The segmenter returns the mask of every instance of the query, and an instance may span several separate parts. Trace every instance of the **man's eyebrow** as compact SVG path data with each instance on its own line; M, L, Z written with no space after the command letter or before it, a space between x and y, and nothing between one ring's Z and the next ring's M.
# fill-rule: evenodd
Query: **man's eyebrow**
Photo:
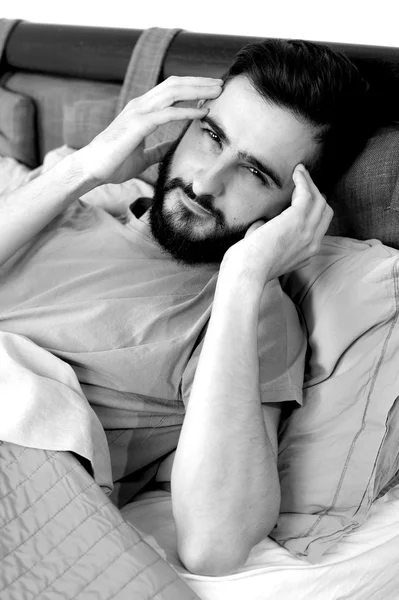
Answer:
M280 190L283 186L281 178L274 168L266 164L249 153L245 151L239 151L237 156L241 159L249 163L269 177ZM231 142L223 128L215 119L208 114L200 120L202 122L208 124L224 144L231 145Z

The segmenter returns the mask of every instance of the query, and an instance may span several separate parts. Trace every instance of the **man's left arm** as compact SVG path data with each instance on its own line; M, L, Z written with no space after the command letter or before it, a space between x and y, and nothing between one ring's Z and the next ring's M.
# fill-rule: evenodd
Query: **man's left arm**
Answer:
M244 239L233 246L226 254L221 265L212 312L197 368L172 471L172 500L179 556L189 571L199 574L221 575L233 572L244 563L252 547L271 532L279 514L280 494L276 456L276 435L280 409L273 405L267 407L261 404L259 385L258 333L260 303L265 286L272 285L276 278L306 264L316 252L332 218L332 212L303 167L297 167L293 176L295 189L290 207L277 217L265 224L253 224Z
M211 317L198 365L173 466L172 477L172 501L177 530L179 555L190 572L212 575L221 575L233 571L244 563L253 545L268 535L275 524L279 513L280 495L276 462L277 446L277 429L280 410L277 405L262 406L259 389L258 320L262 289L249 280L245 272L238 274L235 265L223 265L220 273Z

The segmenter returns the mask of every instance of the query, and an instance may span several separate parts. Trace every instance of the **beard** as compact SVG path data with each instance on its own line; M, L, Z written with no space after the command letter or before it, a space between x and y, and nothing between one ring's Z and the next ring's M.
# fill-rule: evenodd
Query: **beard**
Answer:
M149 210L149 222L151 233L162 249L179 262L189 265L195 265L207 263L221 263L225 253L234 244L241 240L245 235L249 225L230 227L226 224L223 213L214 206L215 198L211 195L204 195L198 196L193 192L192 185L179 178L170 179L170 171L174 155L178 145L185 132L185 130L169 150L161 162L159 168L159 174L155 186L153 202ZM189 210L185 205L181 204L172 210L168 210L165 206L165 197L174 190L178 190L209 212L213 222L213 226L209 227L209 217L203 218ZM203 224L206 219L205 227Z

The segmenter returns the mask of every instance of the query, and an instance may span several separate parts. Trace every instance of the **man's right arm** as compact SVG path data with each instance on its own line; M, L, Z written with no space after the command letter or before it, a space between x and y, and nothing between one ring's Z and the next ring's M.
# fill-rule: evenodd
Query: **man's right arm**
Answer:
M144 146L144 140L161 125L172 121L202 119L209 110L202 108L175 107L175 103L184 100L201 100L215 98L222 92L222 81L218 79L195 77L171 77L142 96L130 101L112 123L87 146L68 156L48 171L4 197L0 198L0 265L5 263L18 250L38 233L59 214L81 196L98 186L107 183L121 183L135 177L149 166L160 161L170 146L170 141L148 150Z
M15 252L44 228L55 217L81 196L95 187L97 182L86 172L78 152L70 155L42 175L0 199L0 265L4 264Z

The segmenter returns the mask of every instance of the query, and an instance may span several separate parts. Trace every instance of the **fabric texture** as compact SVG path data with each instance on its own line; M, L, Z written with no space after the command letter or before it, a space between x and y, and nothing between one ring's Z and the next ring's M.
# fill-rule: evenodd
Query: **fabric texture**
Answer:
M365 147L347 172L339 180L328 200L334 211L334 217L328 232L331 235L344 236L364 240L375 238L387 245L399 249L399 123L388 127L380 128L368 141Z
M65 107L63 117L63 140L65 145L75 149L80 149L88 144L111 123L115 116L118 97L116 96L110 98L99 100L92 99L88 100L79 100L72 104Z
M182 30L178 29L166 29L154 27L143 31L133 50L117 105L118 114L130 100L143 95L162 81L162 66L168 48L175 37ZM176 139L183 129L185 122L172 122L161 126L152 134L145 139L147 149L164 141ZM139 176L148 183L155 184L158 172L158 165L153 165ZM178 106L196 106L196 101L175 103Z
M35 167L40 165L47 153L65 143L63 139L64 129L64 113L77 102L88 100L95 102L110 100L117 97L121 86L111 82L104 82L92 81L75 78L61 77L39 73L15 72L7 78L6 86L8 90L31 98L36 108L36 141L38 149L38 159ZM75 136L79 134L78 127L74 128Z
M143 31L135 45L127 69L123 85L119 96L116 113L119 114L128 102L132 99L142 95L157 85L161 79L163 61L166 53L175 36L182 30L180 29L169 29L154 27Z
M0 21L0 68L1 64L5 51L6 43L8 38L15 26L21 21L16 19L9 19L1 18Z
M12 257L0 270L3 283L0 290L0 330L23 336L72 366L86 397L106 430L139 429L141 442L133 434L121 436L118 443L110 445L112 465L123 480L134 471L150 467L176 447L178 429L182 424L185 404L189 397L203 338L210 315L217 277L217 265L182 266L164 253L151 237L147 224L130 215L129 220L117 219L97 207L78 201L55 219L35 238ZM300 403L306 340L295 308L276 281L266 289L263 300L260 333L261 362L260 377L262 402L292 401ZM141 472L132 484L137 493L144 478Z
M13 158L8 156L0 156L0 195L9 193L21 186L28 180L32 170L30 169Z
M297 555L316 561L334 543L364 522L379 491L376 487L377 463L385 481L394 477L398 459L398 446L391 457L392 444L383 449L388 434L389 416L398 395L399 379L397 360L399 349L398 298L399 252L376 241L360 242L344 238L325 237L318 254L307 267L285 277L284 287L302 312L308 331L310 349L305 374L303 408L294 411L280 430L278 463L282 498L280 517L270 536Z
M166 29L155 27L143 31L134 48L127 69L124 81L118 96L97 101L95 99L81 100L65 108L63 120L63 140L66 145L76 149L81 148L89 143L97 135L106 128L121 111L129 101L142 95L157 85L161 78L164 57L170 44L180 29ZM181 129L183 125L174 123L161 127L155 136L150 136L146 141L147 148L156 144L159 136L169 139L174 138ZM140 177L145 181L154 184L157 174L157 166L152 166Z
M73 369L63 361L23 336L0 331L0 416L0 439L18 445L49 450L70 451L81 457L98 485L108 494L113 490L111 466L106 436L98 418L84 396Z
M247 560L235 573L221 577L199 576L189 572L182 566L177 553L176 533L173 516L171 496L165 492L155 491L145 493L122 509L123 517L137 528L147 543L163 557L195 591L203 600L373 600L382 597L386 600L398 600L399 570L397 566L399 559L399 485L385 496L374 503L368 519L363 525L341 540L314 564L297 557L268 537L259 542L251 551Z
M97 187L80 197L86 203L103 209L108 213L116 217L121 217L125 216L131 204L140 198L145 197L152 198L153 194L153 187L140 179L134 178L120 184L105 184ZM65 157L77 151L66 144L47 153L41 166L30 172L29 180L47 171ZM18 173L15 173L17 179Z
M0 155L5 156L9 156L30 167L34 166L37 162L35 139L35 107L33 101L28 97L0 88Z
M66 452L54 452L23 447L0 441L0 570L0 597L4 600L39 598L43 600L63 599L130 600L134 599L179 600L193 600L197 597L195 593L142 537L135 528L124 520L120 512L95 483L73 454Z

